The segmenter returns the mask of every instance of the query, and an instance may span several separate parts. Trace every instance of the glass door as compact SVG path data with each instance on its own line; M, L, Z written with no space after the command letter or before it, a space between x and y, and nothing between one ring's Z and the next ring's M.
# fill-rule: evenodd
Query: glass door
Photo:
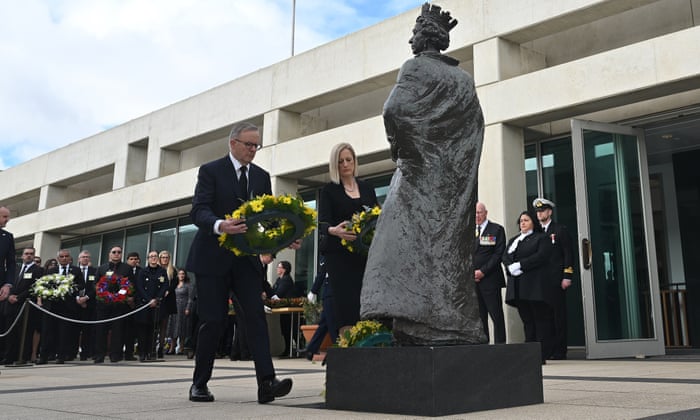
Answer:
M658 281L654 249L653 226L643 130L630 127L576 120L572 120L572 137L573 155L582 157L574 160L581 277L584 305L584 314L587 358L606 358L664 354Z

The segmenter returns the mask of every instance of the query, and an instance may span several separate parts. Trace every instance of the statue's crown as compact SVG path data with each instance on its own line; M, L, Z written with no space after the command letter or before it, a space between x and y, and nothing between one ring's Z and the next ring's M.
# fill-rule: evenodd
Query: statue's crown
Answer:
M450 16L450 12L447 11L443 12L441 7L436 5L432 5L428 3L424 3L422 7L421 16L424 18L434 22L448 32L455 27L458 23L458 21Z

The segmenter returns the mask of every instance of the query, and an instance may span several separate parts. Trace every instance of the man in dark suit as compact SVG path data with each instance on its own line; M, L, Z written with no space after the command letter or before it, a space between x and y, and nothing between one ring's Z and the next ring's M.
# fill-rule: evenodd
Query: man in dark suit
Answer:
M18 316L23 304L30 294L30 290L36 280L43 275L43 269L38 265L34 263L35 249L32 247L27 247L23 249L22 260L22 264L17 277L5 304L4 313L6 317L11 322ZM26 333L23 354L19 354L20 350L23 324L21 319L7 338L7 347L3 363L10 364L19 360L20 364L28 360L31 352L33 325L28 323Z
M105 323L100 323L96 325L96 339L94 361L95 364L104 363L106 353L109 352L110 362L115 363L121 361L123 356L123 346L124 342L123 335L124 322L122 318ZM97 283L104 276L108 277L114 275L121 277L127 277L131 279L133 272L130 266L122 261L123 250L119 244L111 247L109 255L109 261L98 267L96 275ZM115 303L103 302L96 298L96 319L99 320L117 318L129 312L129 308L128 303ZM109 340L109 350L107 346Z
M95 287L97 280L96 274L98 270L91 265L91 256L90 252L86 250L82 250L78 256L79 268L83 276L86 285L84 291L80 296L78 301L79 307L79 319L85 321L95 321L95 316L96 304ZM80 360L84 361L93 356L95 344L95 326L92 324L82 324L80 327L80 335L79 339L80 351Z
M190 249L186 266L187 270L195 273L200 325L198 331L193 382L188 395L191 401L207 402L214 401L214 396L208 390L207 383L211 377L217 345L227 319L229 291L233 291L244 314L249 345L254 359L258 388L258 403L267 403L290 392L292 385L291 379L280 380L276 378L270 353L267 323L261 299L262 290L261 279L263 275L258 256L235 256L233 252L219 246L218 239L222 232L231 235L246 233L247 227L242 219L227 219L225 215L230 214L252 196L271 194L271 183L269 173L251 162L261 146L260 132L255 125L245 122L233 125L228 141L230 153L225 157L205 164L200 167L190 215L198 229Z
M16 275L15 254L15 247L13 235L4 229L10 218L10 210L6 207L0 205L0 332L4 332L7 328L6 321L2 308L5 304L4 302L8 297ZM0 354L3 354L5 350L5 340L0 337Z
M477 201L475 214L476 226L476 234L477 242L473 256L474 274L480 314L485 334L489 337L488 315L490 315L494 325L494 344L504 344L506 340L505 324L501 288L505 287L505 280L501 265L501 259L505 250L506 240L504 227L487 219L487 209L483 203Z
M552 250L550 265L550 274L551 297L549 303L553 310L554 320L554 338L552 354L548 355L548 359L562 360L567 358L567 316L565 291L571 286L573 274L573 257L572 242L566 226L554 222L551 218L555 204L550 200L543 198L536 198L533 202L533 206L536 211L538 220L544 232L550 239Z
M123 326L122 330L123 332L124 352L123 359L129 361L136 360L135 353L135 344L137 340L138 330L138 326L136 320L136 316L131 316L121 320ZM131 251L126 255L126 263L129 267L130 273L128 277L134 287L142 269L143 269L140 265L141 260L138 252ZM133 298L133 302L128 303L129 308L127 309L131 310L140 305L136 301L135 295Z
M56 364L62 364L67 360L72 360L77 353L76 337L78 328L77 324L63 320L45 313L42 318L41 346L40 351L41 355L36 364L45 364L52 355L56 354ZM70 264L72 258L69 250L62 249L58 251L57 258L59 264L57 268L49 269L46 274L74 275L72 292L62 299L41 302L44 308L57 315L72 319L76 319L78 315L78 307L79 291L86 289L82 273L78 267Z

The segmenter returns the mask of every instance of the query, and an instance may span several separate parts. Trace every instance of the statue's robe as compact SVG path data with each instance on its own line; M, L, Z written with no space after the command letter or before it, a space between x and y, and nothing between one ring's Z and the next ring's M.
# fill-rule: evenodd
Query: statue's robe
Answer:
M397 164L368 257L361 297L361 318L366 319L393 318L393 334L400 345L443 345L484 343L486 339L479 315L472 264L472 255L475 244L475 225L474 216L477 188L477 175L483 139L484 120L472 77L459 67L456 60L438 53L422 53L403 64L397 82L384 106L384 121L393 159Z

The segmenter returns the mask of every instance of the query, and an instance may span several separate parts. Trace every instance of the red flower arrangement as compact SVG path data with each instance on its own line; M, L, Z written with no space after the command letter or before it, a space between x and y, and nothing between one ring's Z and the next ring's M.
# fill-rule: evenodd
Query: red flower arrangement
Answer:
M98 301L105 303L121 303L126 302L128 298L132 296L134 292L134 288L128 277L121 277L113 273L108 273L100 278L96 285L96 297Z

